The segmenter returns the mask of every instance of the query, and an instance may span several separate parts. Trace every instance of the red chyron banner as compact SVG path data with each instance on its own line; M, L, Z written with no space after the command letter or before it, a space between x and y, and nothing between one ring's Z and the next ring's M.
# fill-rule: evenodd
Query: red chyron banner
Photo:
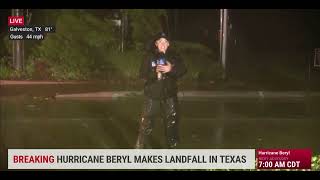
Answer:
M311 149L257 149L256 152L258 162L257 163L257 168L260 169L311 169L311 163L312 153Z
M8 19L8 26L24 26L24 16L9 16Z

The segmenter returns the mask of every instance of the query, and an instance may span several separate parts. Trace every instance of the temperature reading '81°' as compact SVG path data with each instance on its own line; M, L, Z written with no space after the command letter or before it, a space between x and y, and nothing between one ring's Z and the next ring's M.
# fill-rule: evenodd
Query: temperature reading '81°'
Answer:
M47 32L51 32L53 29L53 27L45 27L45 31Z

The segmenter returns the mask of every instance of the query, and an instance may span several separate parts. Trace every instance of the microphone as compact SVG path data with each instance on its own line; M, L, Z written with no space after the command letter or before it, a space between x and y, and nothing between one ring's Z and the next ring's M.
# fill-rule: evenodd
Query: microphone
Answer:
M157 61L157 65L165 65L165 57L164 53L161 53L160 52L159 57ZM163 73L162 72L158 72L157 76L159 81L160 80L161 80L163 76Z

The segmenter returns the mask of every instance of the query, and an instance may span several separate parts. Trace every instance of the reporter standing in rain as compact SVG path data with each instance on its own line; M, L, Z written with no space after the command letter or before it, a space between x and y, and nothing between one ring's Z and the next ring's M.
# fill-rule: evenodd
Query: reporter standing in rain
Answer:
M139 133L135 148L146 148L150 143L154 122L158 114L160 113L164 124L165 136L168 148L176 148L179 141L179 133L178 129L180 112L179 111L177 93L178 93L177 80L183 76L187 71L186 66L177 54L169 50L170 43L168 38L165 33L159 33L153 41L154 47L141 64L140 71L140 78L144 80L144 99L143 112L139 124Z

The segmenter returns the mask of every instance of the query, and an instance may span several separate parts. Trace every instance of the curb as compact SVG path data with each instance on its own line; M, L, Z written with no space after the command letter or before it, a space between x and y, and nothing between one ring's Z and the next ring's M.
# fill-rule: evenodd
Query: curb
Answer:
M304 98L312 96L313 97L320 97L320 92L309 93L301 91L276 92L264 91L249 91L245 92L233 91L234 92L228 91L183 91L178 93L178 98L247 98L264 99L271 98L269 99L276 98ZM82 93L74 94L61 94L55 95L56 99L115 99L127 97L135 97L143 95L143 91L103 91L101 92Z

